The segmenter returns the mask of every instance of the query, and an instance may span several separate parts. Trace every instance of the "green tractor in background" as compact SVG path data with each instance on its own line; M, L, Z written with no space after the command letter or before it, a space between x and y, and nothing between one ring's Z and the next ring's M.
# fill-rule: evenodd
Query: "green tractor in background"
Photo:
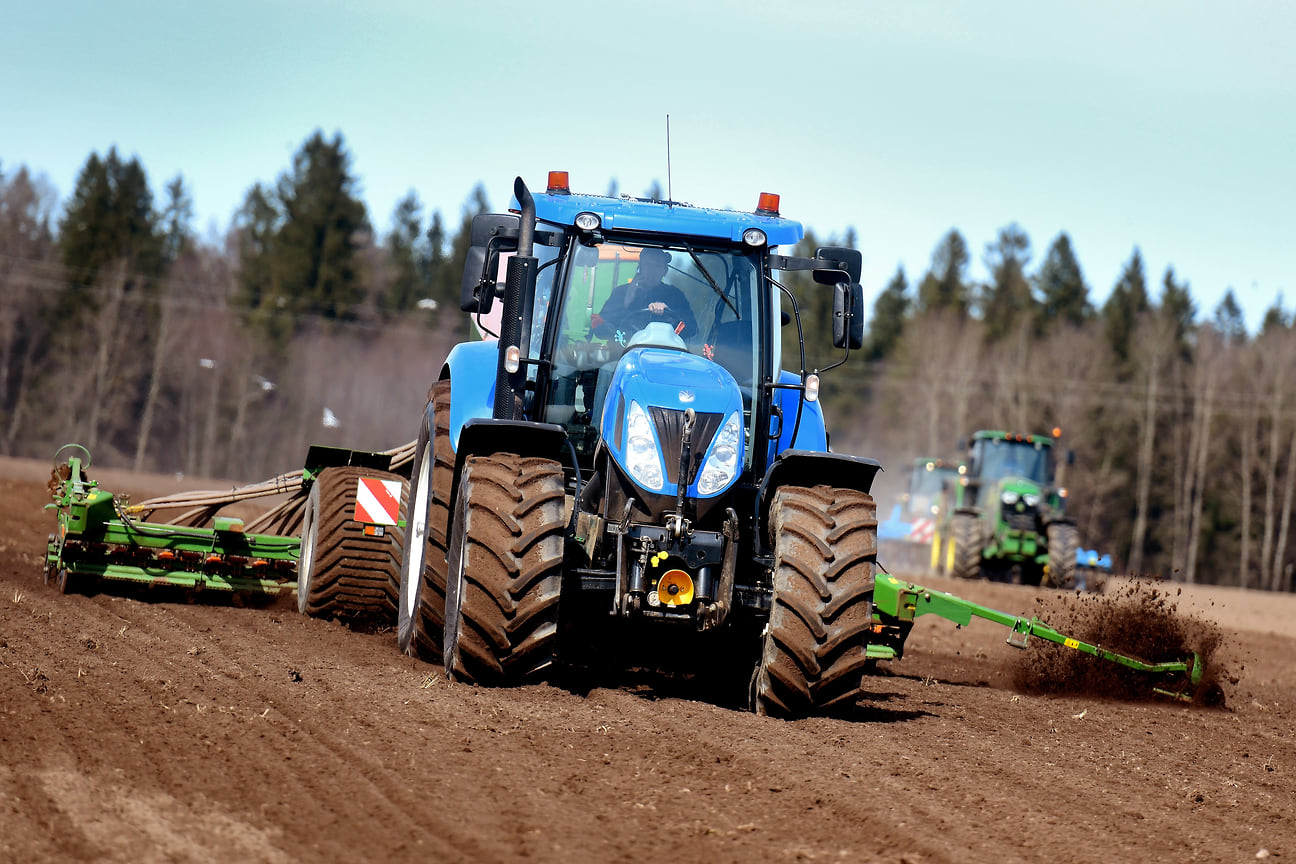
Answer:
M958 579L984 578L1070 590L1076 584L1078 530L1065 511L1067 491L1057 483L1056 441L1062 430L1054 429L1052 437L986 430L974 432L965 459L966 473L945 486L945 516L933 542L933 559L939 570ZM1067 450L1066 464L1074 462L1074 454Z

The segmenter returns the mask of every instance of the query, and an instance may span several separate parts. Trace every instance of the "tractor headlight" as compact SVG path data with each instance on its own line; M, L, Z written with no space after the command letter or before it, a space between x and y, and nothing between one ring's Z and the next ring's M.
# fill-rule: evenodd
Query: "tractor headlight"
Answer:
M664 472L654 429L645 411L637 402L631 401L628 414L627 435L625 450L626 468L638 484L651 491L661 491L664 487Z
M1022 496L1022 499L1027 506L1033 508L1037 507L1040 502L1040 494L1028 493Z
M742 238L744 243L753 247L761 247L767 244L767 237L764 231L756 228L748 228L743 233Z
M714 439L697 481L697 490L699 495L712 495L724 489L737 474L740 450L740 426L739 415L736 411L730 416Z
M575 226L580 230L586 232L592 232L598 229L601 225L601 219L597 214L590 212L581 212L575 217L574 222Z
M1004 505L1012 506L1016 504L1021 497L1015 491L1009 490L1005 490L1001 495L1001 500Z

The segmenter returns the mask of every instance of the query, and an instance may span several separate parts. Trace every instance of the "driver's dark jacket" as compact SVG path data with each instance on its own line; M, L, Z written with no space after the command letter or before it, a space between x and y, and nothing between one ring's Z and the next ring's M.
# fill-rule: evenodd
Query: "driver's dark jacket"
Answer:
M599 314L604 322L593 329L600 338L612 338L619 328L629 336L636 323L641 327L650 320L666 321L674 328L682 321L685 325L680 334L685 339L697 333L696 321L683 291L663 281L651 286L639 284L637 278L614 288ZM644 311L649 303L659 302L666 303L667 309L660 317Z

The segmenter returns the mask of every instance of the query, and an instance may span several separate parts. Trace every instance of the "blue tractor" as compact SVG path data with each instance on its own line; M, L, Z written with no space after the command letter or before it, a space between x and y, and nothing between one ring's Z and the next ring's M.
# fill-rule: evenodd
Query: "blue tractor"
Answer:
M557 670L599 668L668 670L725 689L758 713L793 717L850 705L860 695L873 609L878 520L870 491L878 461L830 452L816 371L807 371L799 311L778 273L805 270L832 299L832 340L844 363L863 338L860 252L829 246L806 258L777 253L803 238L802 225L779 216L777 195L762 194L755 212L705 209L672 202L573 194L564 172L552 172L545 193L533 195L518 177L511 213L477 215L462 286L462 307L493 337L454 346L430 389L412 464L399 595L398 644L403 651L441 663L452 680L507 687L547 677ZM646 259L666 260L667 302L634 297L635 274ZM797 326L798 372L784 371L782 327Z

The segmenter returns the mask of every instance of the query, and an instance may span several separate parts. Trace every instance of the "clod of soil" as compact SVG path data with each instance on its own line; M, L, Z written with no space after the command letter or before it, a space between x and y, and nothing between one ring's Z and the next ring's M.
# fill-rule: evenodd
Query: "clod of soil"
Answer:
M1157 582L1134 580L1110 595L1076 594L1054 599L1038 598L1041 619L1060 632L1114 652L1124 654L1151 664L1187 659L1195 652L1204 669L1200 682L1191 688L1186 675L1157 675L1141 672L1041 639L1034 639L1014 671L1013 682L1018 689L1029 692L1085 694L1128 701L1140 701L1167 698L1156 690L1186 693L1198 705L1224 706L1226 699L1223 684L1236 682L1222 666L1223 633L1217 625L1179 610L1177 599L1182 589L1170 591Z

